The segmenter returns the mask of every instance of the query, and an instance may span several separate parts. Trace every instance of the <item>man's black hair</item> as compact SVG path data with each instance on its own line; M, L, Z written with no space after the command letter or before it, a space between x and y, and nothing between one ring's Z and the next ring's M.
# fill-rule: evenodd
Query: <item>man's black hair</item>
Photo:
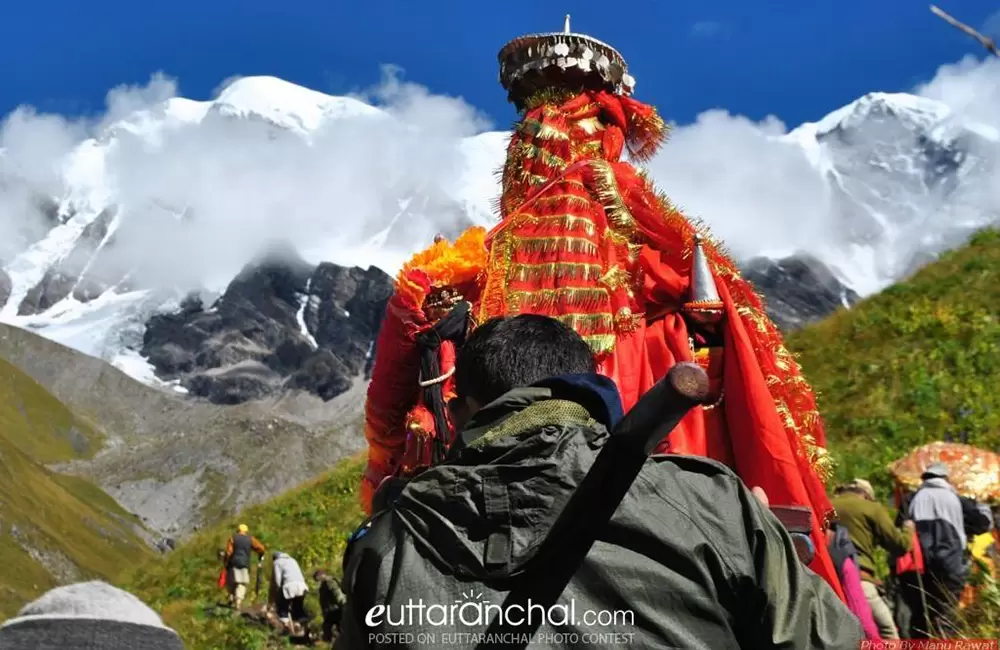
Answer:
M494 318L477 327L461 348L456 361L455 384L457 396L461 398L472 398L482 406L491 402L510 390L529 385L551 377L568 374L595 373L596 369L592 351L580 335L563 323L547 316L523 314L515 316Z

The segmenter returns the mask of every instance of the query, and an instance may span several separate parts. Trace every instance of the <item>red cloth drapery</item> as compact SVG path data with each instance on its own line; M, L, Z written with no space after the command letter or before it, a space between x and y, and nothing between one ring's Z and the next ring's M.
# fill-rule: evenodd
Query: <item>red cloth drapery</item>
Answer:
M718 288L725 305L724 340L723 403L712 410L694 409L672 433L660 450L709 457L729 465L749 487L760 486L767 492L771 505L807 505L813 509L813 539L817 554L810 568L827 580L840 597L844 596L827 548L824 530L824 515L832 510L821 482L806 460L796 452L796 441L791 440L777 409L760 363L725 283L719 281ZM618 341L615 352L601 363L600 371L618 384L626 410L677 362L693 360L688 339L688 329L682 316L676 311ZM641 254L650 300L659 295L681 295L673 291L686 288L687 280L670 267L659 262L657 252L647 248Z

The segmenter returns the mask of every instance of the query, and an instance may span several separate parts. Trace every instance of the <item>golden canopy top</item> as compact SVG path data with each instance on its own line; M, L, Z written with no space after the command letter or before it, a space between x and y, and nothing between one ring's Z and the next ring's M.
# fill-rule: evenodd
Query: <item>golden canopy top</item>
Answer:
M577 89L604 90L618 94L630 95L634 90L635 80L628 72L627 65L620 53L609 45L587 35L570 32L570 16L566 15L563 32L531 34L519 37L506 44L497 55L500 65L500 83L508 93L508 99L520 110L524 109L526 100L540 91L556 89Z
M887 468L899 485L909 490L916 489L921 484L923 472L933 463L944 463L949 469L949 481L960 494L988 503L1000 505L1000 456L990 451L959 443L937 441L914 449L905 456L890 464Z

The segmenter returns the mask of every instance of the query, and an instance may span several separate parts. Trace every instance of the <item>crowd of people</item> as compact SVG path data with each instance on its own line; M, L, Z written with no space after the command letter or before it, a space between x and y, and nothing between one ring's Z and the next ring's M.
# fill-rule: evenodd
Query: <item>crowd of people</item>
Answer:
M287 553L275 550L272 554L272 563L266 607L272 609L282 629L296 637L308 637L310 633L307 624L311 617L305 605L305 599L310 589L298 561ZM250 582L250 569L254 552L258 555L257 572L258 580L262 577L264 558L267 552L266 546L249 532L249 526L240 523L235 534L229 538L222 554L223 568L220 584L225 586L229 595L229 604L237 613L242 610ZM323 641L332 641L339 624L341 611L346 599L336 578L326 569L317 569L312 576L317 586L323 622L322 637Z
M858 580L844 578L845 583L860 585L863 597L847 602L865 626L868 639L945 638L958 633L956 619L974 560L995 553L993 513L988 506L958 493L949 481L949 466L937 461L925 469L920 487L902 501L894 520L886 506L879 503L870 482L860 477L836 488L833 502L839 518L831 533L831 551L838 563L853 562L858 571ZM879 572L878 548L885 550L888 563Z

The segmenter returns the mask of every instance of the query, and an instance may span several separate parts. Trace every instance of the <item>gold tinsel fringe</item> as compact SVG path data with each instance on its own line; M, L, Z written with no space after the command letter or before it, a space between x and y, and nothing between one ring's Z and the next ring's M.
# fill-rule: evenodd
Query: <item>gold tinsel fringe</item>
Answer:
M593 135L600 131L606 130L604 126L597 117L588 117L576 121L576 126L589 135Z
M562 232L569 233L574 233L584 232L587 236L592 237L596 234L596 226L592 218L568 213L544 215L532 215L526 222L541 226L553 226L559 228Z
M591 207L591 201L588 197L567 193L560 193L540 197L534 200L533 205L539 206L555 204L565 204L570 208L574 207L579 208L586 209Z
M598 356L609 353L614 350L617 338L615 334L606 334L602 335L592 335L583 337L588 344L595 355Z
M562 236L553 236L551 237L534 237L518 238L514 245L517 251L531 254L544 253L549 253L562 250L568 252L580 254L596 255L598 251L597 245L589 239L580 237Z
M597 281L612 290L627 287L631 279L629 272L621 266L614 265Z
M610 329L614 327L614 319L610 314L600 313L596 314L582 313L571 313L555 316L555 318L570 327L575 331L582 336L586 336L596 334L607 334Z
M570 141L570 134L560 130L549 124L542 123L537 120L527 118L519 122L517 129L522 134L542 140L559 140Z
M548 88L542 89L534 93L525 99L523 104L525 112L529 112L545 105L560 105L570 100L584 92L583 86L574 89L562 88Z
M566 287L555 289L545 289L530 291L513 291L509 293L508 298L512 303L517 303L520 309L529 308L533 310L545 309L552 310L558 305L562 305L585 309L589 307L601 306L608 300L608 291L603 288L579 287Z
M526 158L533 160L541 160L544 164L554 168L559 171L565 168L569 164L565 160L543 148L529 142L521 142L516 145L514 154L518 163L522 161Z
M518 281L536 281L554 278L589 281L599 279L602 268L600 264L585 263L551 262L552 263L528 264L515 263L511 268L511 279Z
M669 134L670 128L654 109L652 114L647 117L634 115L630 123L633 129L628 146L630 154L637 162L648 162L662 146Z
M630 238L636 232L637 228L635 221L621 197L614 172L609 163L602 160L592 160L589 165L595 173L596 187L596 192L598 199L602 204L608 216L609 222L616 231Z

